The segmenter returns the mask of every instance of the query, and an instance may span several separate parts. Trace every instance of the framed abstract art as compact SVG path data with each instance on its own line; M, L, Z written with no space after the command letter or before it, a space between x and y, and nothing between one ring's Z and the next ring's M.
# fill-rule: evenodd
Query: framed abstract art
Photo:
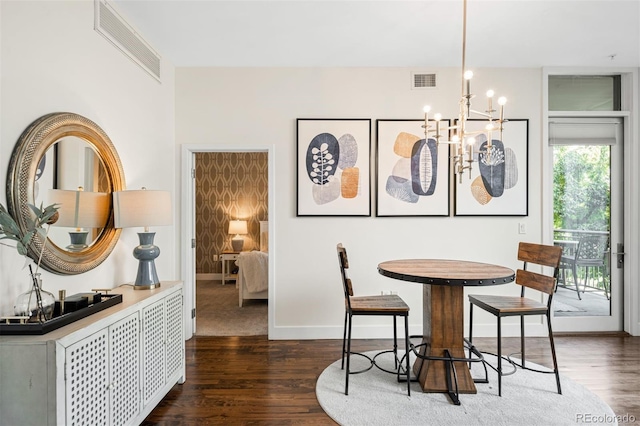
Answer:
M409 216L450 216L449 182L449 144L437 144L435 139L430 137L425 141L423 124L425 120L377 120L376 177L376 217ZM450 120L441 120L442 129L450 126Z
M299 118L296 124L297 211L296 216L371 216L370 162L371 144L371 119L305 119Z
M493 132L491 149L487 151L487 140L486 135L482 134L476 138L473 168L470 177L468 171L463 172L462 179L456 175L455 190L455 216L478 216L482 215L501 216L528 216L528 119L510 119L504 123L503 137L501 141L497 132ZM482 130L486 124L486 120L467 120L467 130Z

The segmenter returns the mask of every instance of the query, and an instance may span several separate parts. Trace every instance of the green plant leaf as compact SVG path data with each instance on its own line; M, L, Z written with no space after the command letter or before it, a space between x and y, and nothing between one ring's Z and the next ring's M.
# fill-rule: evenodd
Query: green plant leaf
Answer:
M30 216L25 218L26 224L26 230L22 230L12 216L8 212L2 204L0 204L0 235L4 235L0 240L4 239L8 239L16 241L16 248L19 254L26 256L29 248L36 233L45 238L47 234L43 227L52 217L56 215L59 205L55 203L44 208L29 204L29 207L35 215L35 219Z
M0 230L5 234L11 234L17 236L19 236L21 232L19 227L13 218L9 214L4 207L0 203Z
M16 247L19 254L23 256L26 256L28 252L26 247L19 241L18 242Z

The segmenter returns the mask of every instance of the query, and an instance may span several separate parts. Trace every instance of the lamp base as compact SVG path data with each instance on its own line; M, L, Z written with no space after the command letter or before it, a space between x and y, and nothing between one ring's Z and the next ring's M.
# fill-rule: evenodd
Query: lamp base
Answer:
M161 287L161 283L157 283L157 284L146 285L142 285L134 284L133 289L136 290L149 290Z
M244 239L240 236L236 235L237 236L231 239L232 247L232 248L234 252L238 252L242 251L244 243Z
M83 250L89 246L86 243L87 236L89 231L69 231L70 240L71 244L66 247L67 250L73 252L78 252Z
M138 233L140 245L135 248L133 252L134 257L139 260L137 275L133 288L136 290L148 290L160 287L160 282L157 275L154 260L160 255L160 249L156 246L152 244L155 236L155 232L141 232Z

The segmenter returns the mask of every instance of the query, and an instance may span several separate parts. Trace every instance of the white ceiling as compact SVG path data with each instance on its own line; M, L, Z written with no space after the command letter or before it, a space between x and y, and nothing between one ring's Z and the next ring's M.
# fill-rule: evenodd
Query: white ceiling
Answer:
M316 0L310 1L238 0L230 1L208 0L108 0L159 54L178 67L282 67L460 67L462 52L462 0L403 1L399 0ZM571 66L640 67L640 0L469 0L467 18L467 66L472 67L518 67Z

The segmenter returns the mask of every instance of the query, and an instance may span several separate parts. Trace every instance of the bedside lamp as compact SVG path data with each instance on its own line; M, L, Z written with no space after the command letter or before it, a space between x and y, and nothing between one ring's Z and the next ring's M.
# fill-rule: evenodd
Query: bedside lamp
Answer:
M229 227L228 234L235 234L231 241L232 245L233 251L238 252L242 251L244 243L244 239L239 235L248 233L247 221L241 220L233 220L229 222Z
M59 218L54 226L75 228L75 231L70 231L69 234L71 244L65 248L73 252L78 252L88 247L86 242L88 231L82 228L104 228L107 222L110 210L110 204L109 194L96 192L85 192L82 187L78 187L78 190L63 190L55 189L49 190L48 197L51 203L55 203L61 205L58 210Z
M149 226L171 225L172 221L172 215L170 193L166 191L147 190L143 188L139 190L117 191L113 193L115 228L144 227L144 232L138 232L140 245L135 248L133 252L134 257L139 260L137 275L133 288L138 291L160 287L160 282L157 276L154 260L160 255L160 249L153 244L155 232L149 232Z

